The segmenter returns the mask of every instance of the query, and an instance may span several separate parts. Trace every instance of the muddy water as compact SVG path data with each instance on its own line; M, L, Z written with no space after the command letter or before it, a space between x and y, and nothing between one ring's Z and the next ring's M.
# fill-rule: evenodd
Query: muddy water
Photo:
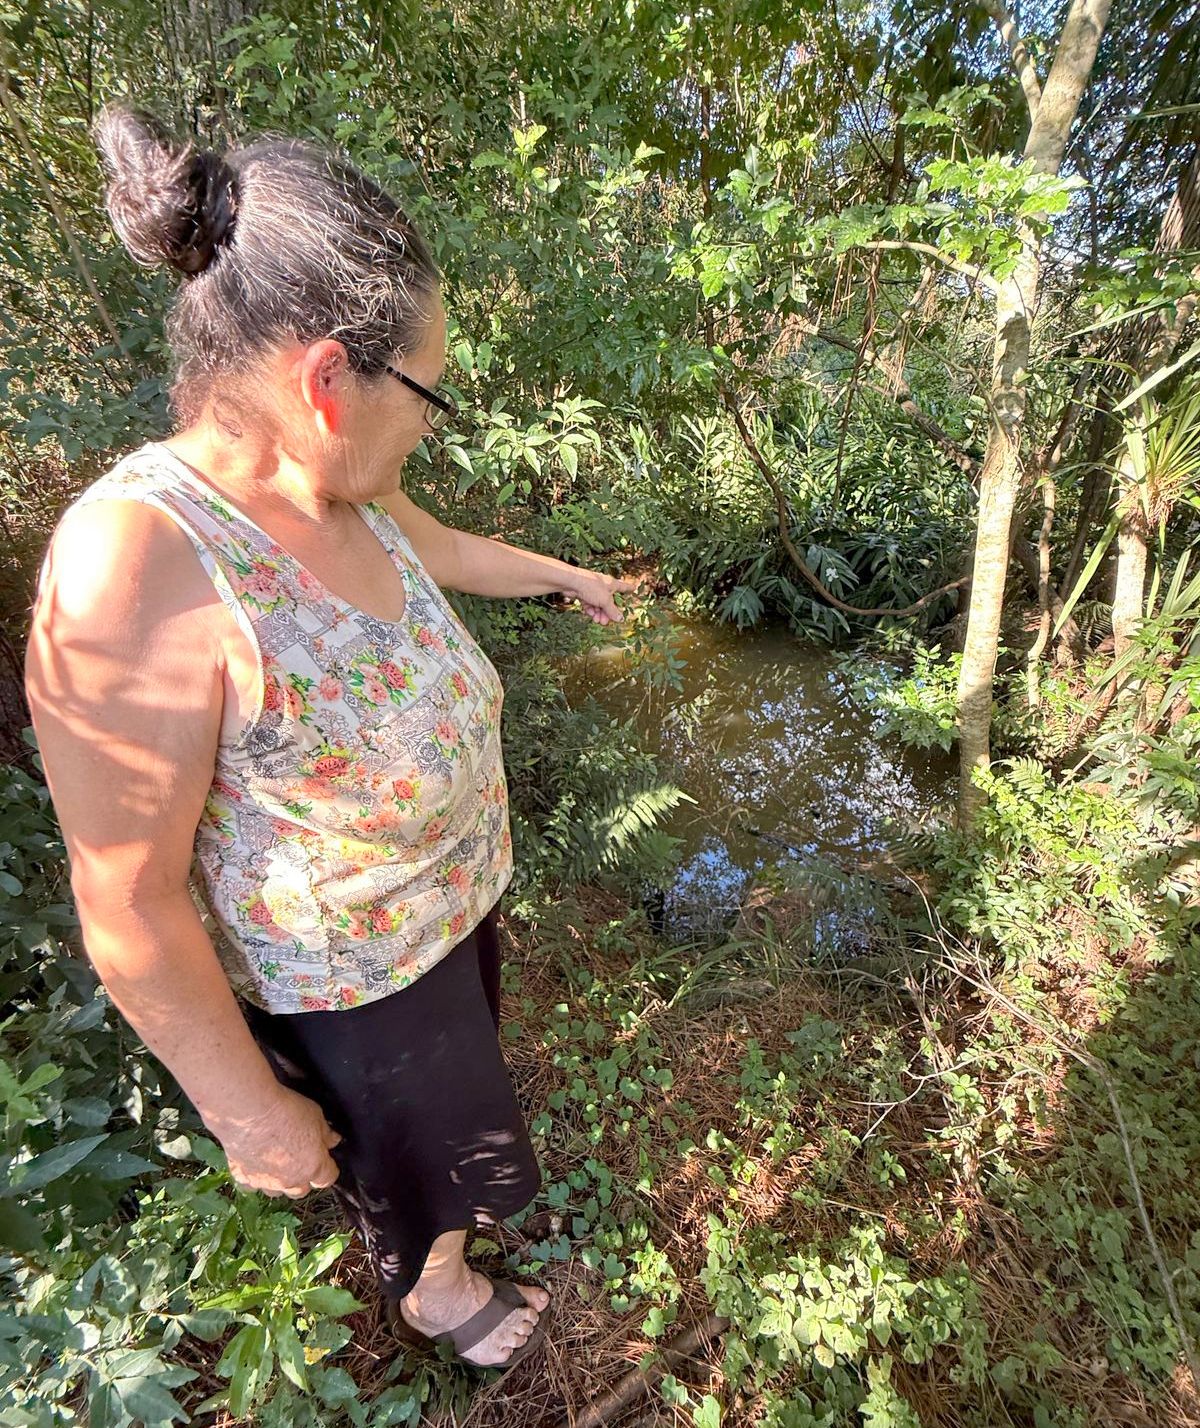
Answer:
M676 810L664 827L682 841L682 861L661 910L667 933L680 936L704 934L730 924L753 885L775 878L821 887L813 930L818 941L849 947L861 943L874 914L853 871L889 846L888 828L922 827L946 811L954 789L951 759L939 751L912 750L879 735L872 714L855 700L833 653L798 641L786 631L745 632L690 619L676 624L684 687L680 692L650 690L632 675L620 644L603 645L570 663L567 693L592 694L604 708L621 718L633 718L645 745L659 756L668 775L696 801Z

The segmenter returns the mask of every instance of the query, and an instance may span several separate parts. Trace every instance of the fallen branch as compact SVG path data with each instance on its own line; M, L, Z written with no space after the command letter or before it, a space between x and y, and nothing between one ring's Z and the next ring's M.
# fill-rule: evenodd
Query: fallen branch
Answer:
M590 1403L578 1417L564 1419L558 1428L599 1428L628 1409L653 1388L654 1384L673 1366L691 1357L709 1340L723 1334L729 1326L729 1321L713 1312L699 1324L678 1335L661 1349L661 1361L646 1369L637 1368L630 1371L611 1389Z
M963 577L940 587L908 607L900 608L861 608L846 603L830 592L810 570L792 541L789 533L790 517L785 494L748 427L737 403L728 391L722 390L722 399L733 418L745 447L775 496L781 541L789 558L806 581L831 606L846 613L867 617L890 616L899 618L912 615L930 602L969 583L970 577Z

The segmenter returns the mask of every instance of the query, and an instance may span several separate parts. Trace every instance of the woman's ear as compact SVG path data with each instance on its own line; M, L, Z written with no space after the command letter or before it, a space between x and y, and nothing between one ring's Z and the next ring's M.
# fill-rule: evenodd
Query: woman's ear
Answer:
M324 437L338 435L347 403L349 374L348 355L343 345L331 338L308 345L300 361L299 377L301 395L312 416L319 433Z

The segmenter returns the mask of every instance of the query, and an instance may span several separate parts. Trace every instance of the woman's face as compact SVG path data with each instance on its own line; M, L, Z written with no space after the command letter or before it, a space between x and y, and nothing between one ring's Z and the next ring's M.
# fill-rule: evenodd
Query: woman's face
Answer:
M402 464L431 430L426 419L427 403L425 398L386 372L375 381L357 384L355 396L348 402L342 434L347 465L356 469L346 471L356 485L367 482L376 496L390 493L399 487ZM391 366L432 392L442 381L446 359L446 319L441 300L435 296L428 325L421 343L405 352L392 354Z

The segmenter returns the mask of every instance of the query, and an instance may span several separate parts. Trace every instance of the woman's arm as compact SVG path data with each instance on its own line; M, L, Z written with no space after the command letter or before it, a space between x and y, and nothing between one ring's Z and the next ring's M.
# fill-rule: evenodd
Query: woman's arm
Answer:
M223 671L219 620L229 619L184 535L161 513L132 501L99 502L72 512L57 532L29 643L26 684L43 763L70 859L71 884L89 957L119 1010L167 1066L226 1150L237 1181L273 1193L304 1194L312 1182L331 1183L338 1171L327 1150L337 1140L315 1103L281 1086L250 1032L187 889L193 841L213 773L223 700Z
M501 597L534 596L558 592L580 601L587 613L601 624L623 619L623 612L615 603L614 594L636 590L636 582L577 567L552 557L446 526L414 503L404 492L398 491L378 501L397 522L435 582L441 587L479 595Z

